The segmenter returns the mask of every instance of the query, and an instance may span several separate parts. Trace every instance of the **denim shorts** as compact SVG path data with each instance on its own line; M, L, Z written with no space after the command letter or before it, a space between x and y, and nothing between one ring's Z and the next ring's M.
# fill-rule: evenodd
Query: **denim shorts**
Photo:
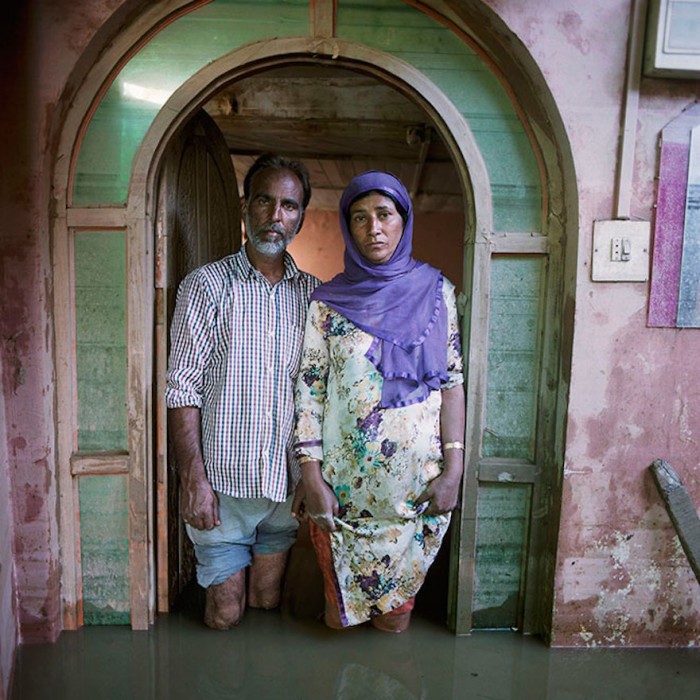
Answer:
M283 504L264 498L236 498L217 492L221 525L211 530L198 530L186 524L187 534L193 543L197 562L197 581L204 588L221 583L237 572L250 565L254 554L275 554L288 550L295 542L298 523L291 515L292 494Z

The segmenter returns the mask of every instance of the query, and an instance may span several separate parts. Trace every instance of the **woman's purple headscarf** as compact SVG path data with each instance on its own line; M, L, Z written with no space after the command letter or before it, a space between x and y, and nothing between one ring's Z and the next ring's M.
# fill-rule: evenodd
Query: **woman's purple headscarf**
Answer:
M410 196L401 181L390 173L369 171L354 177L343 193L340 203L340 225L346 248L344 256L345 271L315 290L311 299L323 301L375 338L366 355L384 377L381 407L400 407L423 401L431 390L439 389L441 382L447 381L447 329L446 310L442 295L442 272L412 258L413 212ZM406 214L402 237L391 259L383 264L373 264L360 253L349 230L349 209L354 201L373 190L383 193L393 199Z

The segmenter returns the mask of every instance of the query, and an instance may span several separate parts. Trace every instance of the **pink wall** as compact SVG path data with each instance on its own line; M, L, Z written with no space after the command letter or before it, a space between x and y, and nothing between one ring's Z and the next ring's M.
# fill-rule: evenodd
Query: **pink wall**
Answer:
M26 17L17 17L16 33L9 41L10 64L5 64L4 90L8 91L2 102L13 107L4 111L0 146L7 163L2 167L3 235L0 244L0 279L1 293L0 336L2 340L2 391L5 402L7 469L11 479L15 528L14 552L19 599L17 608L23 639L55 639L60 627L58 549L57 545L52 376L52 331L49 315L51 304L51 285L48 231L48 173L42 171L49 94L58 92L60 85L49 89L40 76L41 60L25 29L32 19L28 10ZM10 51L13 41L17 52Z
M6 467L8 460L5 431L6 425L4 410L4 402L0 402L0 474L0 619L2 623L0 627L0 700L7 696L11 672L18 635L16 608L16 592L13 547L13 538L14 530L12 504L10 494L9 472ZM2 357L0 357L0 370L2 367Z
M573 156L578 185L578 241L569 240L568 301L575 306L575 328L571 372L553 631L555 645L700 645L700 590L684 557L646 468L655 457L665 457L680 472L696 503L700 503L699 439L700 331L649 330L645 324L649 287L642 283L591 283L590 274L592 222L612 215L629 1L488 0L535 59L560 111ZM0 169L3 235L0 244L0 328L7 459L0 468L10 475L15 534L14 546L18 591L17 613L23 640L54 639L60 630L54 431L51 316L52 284L49 238L49 128L60 116L59 99L75 63L104 20L131 0L75 0L71 3L37 0L17 4L29 19L1 23L12 37L3 37L4 105L0 143L7 165ZM649 220L653 212L656 142L660 129L698 95L697 82L647 79L642 83L632 215ZM14 620L1 617L0 640L11 639ZM329 272L340 263L331 256L323 265ZM321 221L316 236L331 228ZM447 274L457 283L460 271Z
M649 290L647 283L592 283L590 277L593 220L614 218L613 201L624 73L629 2L600 0L588 3L552 2L545 0L489 1L522 40L542 70L560 110L572 148L579 189L579 233L575 284L569 289L576 309L557 571L553 642L558 645L602 645L655 646L700 644L700 589L675 535L647 467L657 458L667 459L680 474L695 503L700 505L700 470L698 446L700 439L700 330L648 329L646 323ZM653 215L658 132L700 94L697 81L646 79L642 82L635 159L631 216L650 221Z
M338 223L337 213L328 211L308 211L302 229L297 237L290 246L289 250L300 268L316 276L323 281L328 280L343 269L343 242Z

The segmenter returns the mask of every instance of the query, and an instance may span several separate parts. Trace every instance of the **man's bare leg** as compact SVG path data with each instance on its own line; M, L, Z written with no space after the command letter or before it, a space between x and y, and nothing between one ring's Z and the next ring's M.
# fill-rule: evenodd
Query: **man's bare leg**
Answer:
M209 586L206 590L206 600L204 620L205 624L211 628L221 630L226 630L239 623L243 615L246 600L245 577L245 569L241 569L220 584Z
M249 588L248 598L250 607L255 608L272 609L279 606L281 598L281 586L288 555L288 551L272 554L254 554L250 569Z

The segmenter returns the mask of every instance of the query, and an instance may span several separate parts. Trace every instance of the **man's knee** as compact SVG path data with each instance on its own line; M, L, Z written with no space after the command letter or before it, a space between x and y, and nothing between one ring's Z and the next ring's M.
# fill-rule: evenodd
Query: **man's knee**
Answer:
M258 554L254 555L250 571L249 605L256 608L271 609L278 607L280 603L282 582L286 564L288 551L275 554L264 555Z
M238 624L242 618L245 608L245 571L243 570L234 574L222 583L210 586L206 589L205 624L213 629L226 630Z

